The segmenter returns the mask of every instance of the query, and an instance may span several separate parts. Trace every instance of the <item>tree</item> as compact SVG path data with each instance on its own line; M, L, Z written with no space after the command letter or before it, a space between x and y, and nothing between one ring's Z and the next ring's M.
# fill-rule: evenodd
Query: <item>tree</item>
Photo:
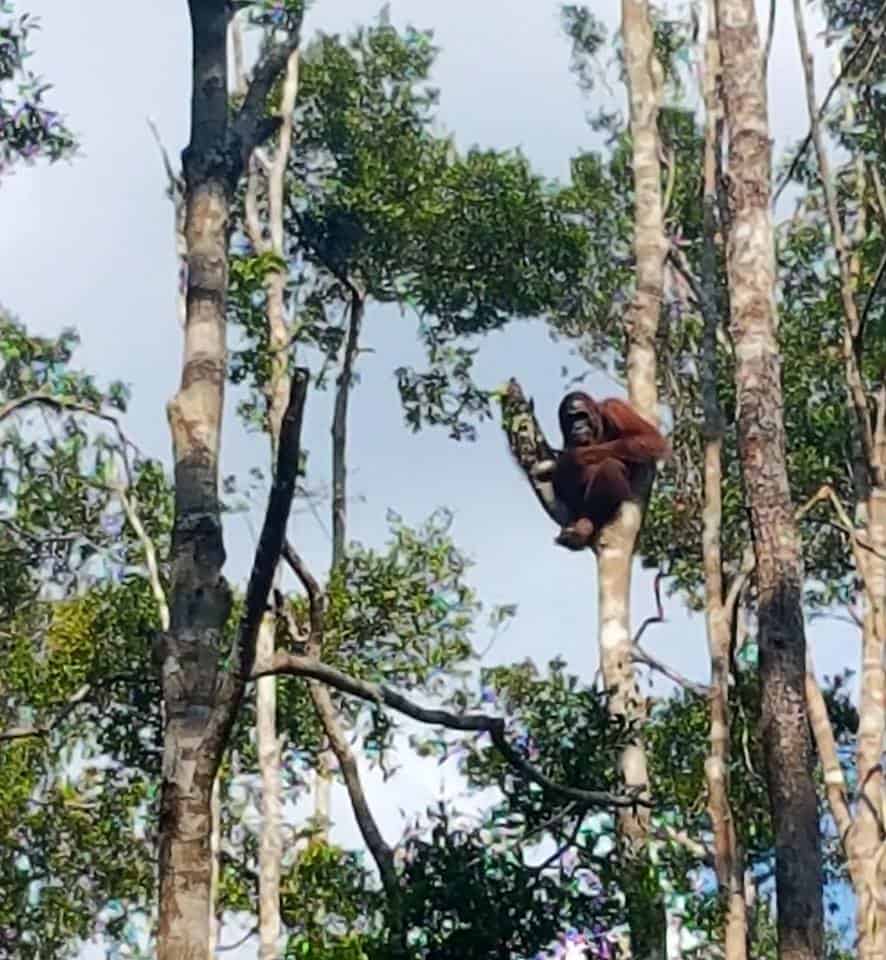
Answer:
M75 137L65 125L59 114L45 106L44 97L50 88L40 77L27 69L26 62L31 52L28 45L31 34L39 28L39 20L26 13L16 17L13 2L3 2L0 6L0 175L8 173L17 162L31 162L39 156L47 156L51 162L71 156L76 147Z

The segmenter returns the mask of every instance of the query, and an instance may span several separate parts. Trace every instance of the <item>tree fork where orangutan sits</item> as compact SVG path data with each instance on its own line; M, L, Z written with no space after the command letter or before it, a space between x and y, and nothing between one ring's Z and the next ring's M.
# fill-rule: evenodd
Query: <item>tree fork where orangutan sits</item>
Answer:
M771 212L771 151L762 73L762 56L753 0L717 0L716 7L722 63L722 82L728 140L728 197L730 218L727 253L732 332L735 345L739 451L755 549L763 738L768 786L775 835L779 954L781 960L817 960L823 951L822 876L817 800L813 779L813 755L804 690L806 646L802 606L803 571L800 542L795 524L786 470L783 407L773 285L775 260Z

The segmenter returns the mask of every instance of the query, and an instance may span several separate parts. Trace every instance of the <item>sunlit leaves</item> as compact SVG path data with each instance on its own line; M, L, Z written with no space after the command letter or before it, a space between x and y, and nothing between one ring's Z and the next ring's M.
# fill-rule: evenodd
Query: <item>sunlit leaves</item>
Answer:
M37 75L28 69L26 62L32 53L29 46L30 35L39 28L38 20L27 13L16 15L14 3L4 1L0 6L0 176L8 172L15 163L20 161L31 162L42 155L53 161L72 155L76 145L73 134L68 130L59 114L46 106L44 98L50 87Z

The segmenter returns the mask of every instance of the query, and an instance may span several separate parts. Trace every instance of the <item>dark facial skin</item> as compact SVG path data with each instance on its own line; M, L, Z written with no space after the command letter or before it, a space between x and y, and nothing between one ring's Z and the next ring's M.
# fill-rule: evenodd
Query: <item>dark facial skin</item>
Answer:
M592 444L600 441L602 432L600 420L598 416L592 416L589 399L585 394L576 392L565 397L561 411L561 425L563 429L565 443L570 446L578 446Z

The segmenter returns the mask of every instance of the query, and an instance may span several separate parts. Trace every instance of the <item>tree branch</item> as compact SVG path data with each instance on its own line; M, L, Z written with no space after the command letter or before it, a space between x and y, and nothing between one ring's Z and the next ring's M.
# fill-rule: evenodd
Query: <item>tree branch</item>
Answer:
M285 541L287 523L294 495L300 457L301 435L305 401L309 382L309 370L297 367L292 378L289 402L282 421L275 475L247 589L244 613L239 632L239 653L241 677L246 679L252 671L258 630L267 608L268 596Z
M333 485L332 508L332 566L337 566L343 561L345 552L347 495L347 473L346 452L349 398L353 375L353 370L357 355L364 308L364 299L353 290L348 312L348 328L341 370L337 379L332 428L332 479Z
M511 764L529 780L558 796L591 806L610 806L621 807L654 806L651 802L639 796L581 789L557 784L527 761L507 740L504 719L481 714L456 714L442 709L422 707L383 684L374 684L348 675L316 659L277 651L272 669L256 672L252 678L270 674L309 677L327 684L344 693L369 702L387 706L419 722L464 732L489 733L493 743Z
M91 694L123 680L133 680L132 675L120 674L102 678L100 680L84 684L69 698L54 717L48 723L8 728L0 731L0 743L33 737L46 737L69 716L78 706L88 701Z
M255 68L242 105L232 124L232 135L234 146L239 155L239 171L244 170L254 149L270 137L280 124L281 117L268 117L266 110L267 99L273 85L285 68L290 56L299 46L301 37L301 22L291 29L285 40L270 45Z
M813 110L814 123L818 123L823 118L831 98L839 88L868 39L873 39L877 42L883 32L883 28L875 35L874 30L886 14L886 1L881 6L875 18L868 26L832 83L825 97L817 111ZM772 205L775 206L781 194L794 175L805 153L813 139L813 129L810 128L793 159L788 171L780 181L773 194Z
M534 406L531 399L527 399L519 383L515 378L511 378L499 396L502 412L502 425L515 461L525 475L544 510L557 525L562 527L569 523L569 512L565 505L557 499L552 483L549 477L556 455L548 443L534 413Z
M122 486L118 486L114 489L122 504L129 523L140 542L145 553L145 560L148 572L151 589L158 607L163 632L169 631L170 623L169 605L161 580L155 545L147 533L137 512L136 505Z

